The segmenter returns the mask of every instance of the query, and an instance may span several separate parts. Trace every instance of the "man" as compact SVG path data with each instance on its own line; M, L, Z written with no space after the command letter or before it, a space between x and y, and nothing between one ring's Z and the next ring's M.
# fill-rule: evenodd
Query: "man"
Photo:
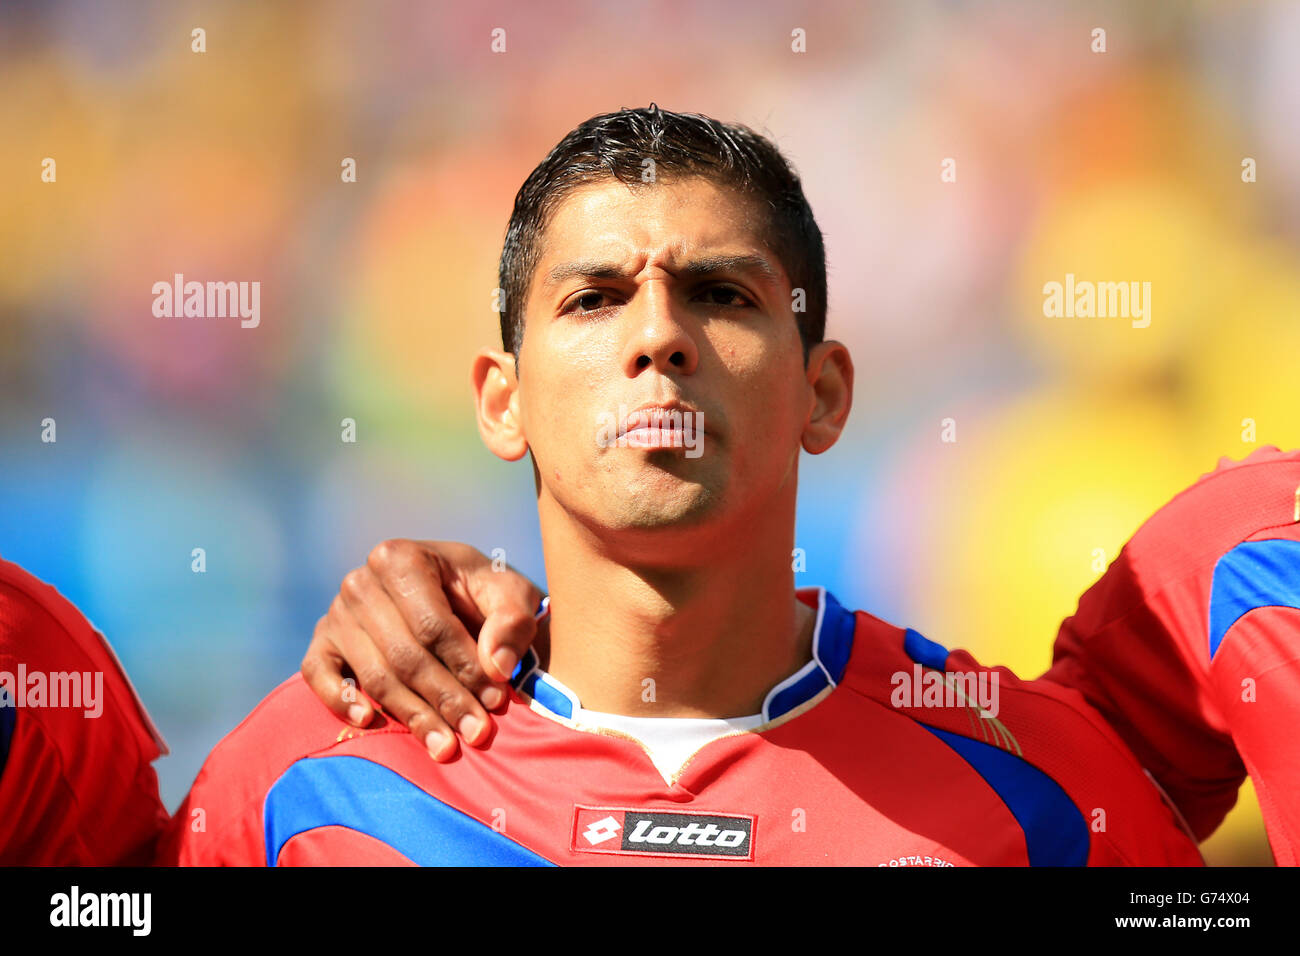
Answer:
M1081 599L1077 613L1062 624L1047 677L1079 689L1126 741L1177 804L1198 840L1211 834L1234 803L1247 771L1254 782L1271 848L1279 866L1300 863L1300 763L1291 733L1300 725L1300 479L1300 454L1263 446L1238 463L1222 459L1216 469L1176 497L1140 528L1105 574Z
M504 460L532 457L550 595L539 639L518 666L493 739L442 765L427 756L438 744L381 715L364 731L353 731L317 702L301 677L285 682L213 751L171 827L162 858L182 863L855 864L888 865L1200 863L1199 853L1134 757L1079 693L1050 682L1028 683L861 612L851 613L820 588L795 591L791 564L799 451L820 454L835 444L850 409L854 369L844 345L824 340L825 274L821 237L797 179L773 145L745 128L652 107L595 117L572 131L530 175L517 196L503 255L503 351L481 351L472 369L480 436Z
M143 865L153 860L156 841L167 820L151 761L168 750L109 645L78 610L54 589L11 562L0 560L0 865Z
M1078 612L1062 623L1052 668L1042 679L1077 688L1106 718L1175 803L1198 841L1210 836L1233 805L1247 770L1255 784L1270 844L1279 866L1300 862L1300 769L1286 728L1299 726L1300 638L1300 452L1261 447L1241 461L1221 460L1217 468L1156 512L1134 535L1105 574L1081 598ZM453 756L441 742L454 726L479 719L474 693L492 710L502 664L527 651L537 631L529 612L542 595L527 579L461 543L394 540L375 547L366 565L349 573L329 614L320 620L302 668L317 695L341 716L362 727L373 717L366 703L349 716L342 692L345 666L366 675L362 686L394 718L412 728L434 728L437 760ZM479 733L464 735L469 743L482 743Z

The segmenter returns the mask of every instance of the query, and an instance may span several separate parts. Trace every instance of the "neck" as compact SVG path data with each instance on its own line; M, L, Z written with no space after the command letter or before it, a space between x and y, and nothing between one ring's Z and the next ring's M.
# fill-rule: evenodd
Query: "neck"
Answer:
M815 613L795 597L791 554L794 544L794 493L786 502L728 528L670 543L639 540L627 551L673 555L665 564L634 563L551 501L539 501L550 602L549 648L539 648L544 669L573 690L586 709L626 715L673 717L735 717L758 713L770 688L809 661ZM693 556L684 567L681 555Z

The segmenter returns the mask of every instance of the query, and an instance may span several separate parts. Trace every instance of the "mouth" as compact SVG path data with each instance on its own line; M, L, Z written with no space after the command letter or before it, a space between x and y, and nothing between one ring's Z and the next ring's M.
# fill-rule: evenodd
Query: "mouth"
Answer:
M705 434L704 417L703 412L687 404L675 401L662 403L648 403L622 416L619 421L618 438L640 438L650 442L656 439L677 440Z

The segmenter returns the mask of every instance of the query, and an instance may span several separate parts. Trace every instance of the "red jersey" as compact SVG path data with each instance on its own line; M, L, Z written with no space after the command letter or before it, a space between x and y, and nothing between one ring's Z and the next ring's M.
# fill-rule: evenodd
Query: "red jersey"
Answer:
M0 865L100 865L149 863L168 817L160 799L152 761L168 751L108 643L74 607L54 589L11 562L0 561L0 749Z
M1300 756L1291 735L1300 727L1300 529L1300 450L1284 453L1270 445L1237 462L1222 458L1217 468L1165 505L1139 529L1101 579L1081 597L1077 612L1062 624L1047 677L1079 689L1124 739L1178 805L1198 840L1210 835L1233 805L1247 771L1253 780L1276 861L1282 866L1300 863Z
M983 668L964 652L950 653L919 634L843 608L824 590L809 588L798 596L818 611L812 662L771 689L758 728L731 733L704 744L666 780L641 742L628 734L585 728L572 717L581 707L572 692L525 657L489 747L463 749L455 761L438 765L407 729L378 714L373 728L358 731L339 721L296 675L274 691L211 753L163 842L163 863L257 865L354 864L664 865L668 864L1063 865L1151 864L1200 865L1200 854L1134 756L1078 692L1049 681L1021 681L1004 668Z

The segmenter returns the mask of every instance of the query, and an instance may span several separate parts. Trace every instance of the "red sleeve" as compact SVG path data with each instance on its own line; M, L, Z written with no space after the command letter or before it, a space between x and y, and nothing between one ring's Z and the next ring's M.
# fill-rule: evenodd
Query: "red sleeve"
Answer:
M7 706L0 706L0 865L137 865L150 862L158 836L167 820L152 763L166 749L108 643L61 594L8 561L0 561L0 677Z
M1047 678L1077 688L1117 731L1178 806L1198 840L1211 834L1232 806L1248 770L1258 792L1270 841L1278 864L1296 864L1300 835L1300 763L1294 757L1293 736L1300 724L1300 528L1297 511L1300 488L1300 453L1265 447L1238 462L1222 459L1217 468L1165 505L1139 529L1101 579L1082 596L1077 612L1062 624Z

